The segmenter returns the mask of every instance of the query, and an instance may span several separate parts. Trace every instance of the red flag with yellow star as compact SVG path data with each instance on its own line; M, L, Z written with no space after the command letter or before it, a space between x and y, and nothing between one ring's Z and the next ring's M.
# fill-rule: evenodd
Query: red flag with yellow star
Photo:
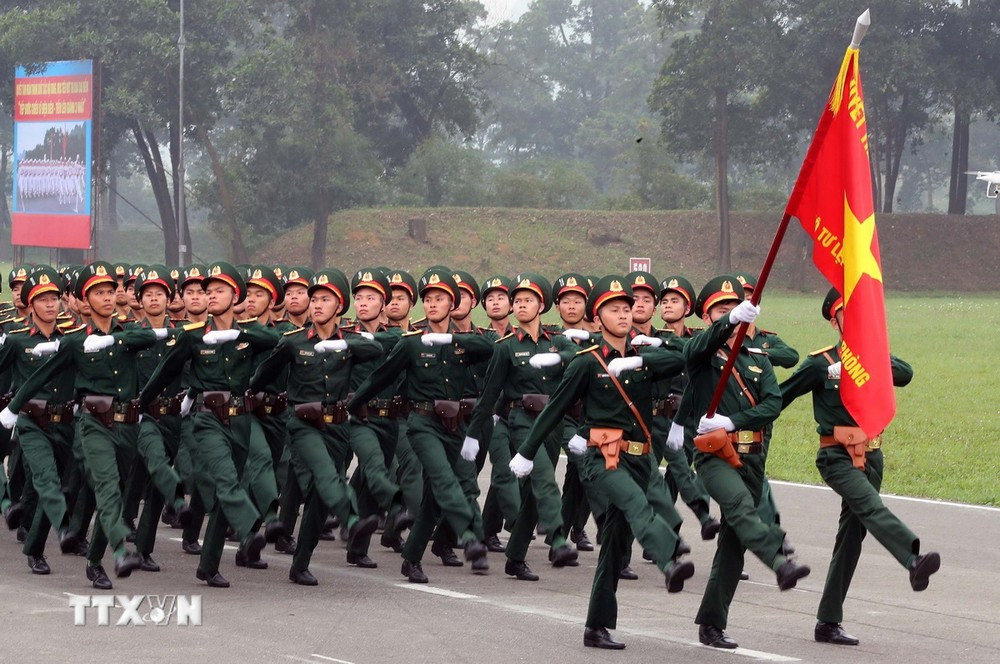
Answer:
M840 351L842 366L840 390L843 403L858 425L871 437L881 433L895 415L895 401L892 382L880 255L876 230L863 95L856 47L849 47L787 206L786 213L797 218L813 240L813 260L820 271L844 297L844 321Z

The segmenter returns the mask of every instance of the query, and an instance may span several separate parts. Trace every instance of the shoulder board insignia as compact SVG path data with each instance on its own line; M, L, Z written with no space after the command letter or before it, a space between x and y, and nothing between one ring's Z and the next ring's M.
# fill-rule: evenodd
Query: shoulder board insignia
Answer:
M68 334L78 332L86 329L87 325L85 324L81 324L74 328L68 329L64 331L64 334Z
M72 320L73 318L72 314L64 312L57 315L57 319L64 320Z
M817 356L830 351L836 349L836 345L829 345L829 346L813 351L808 354L811 356Z
M755 365L750 365L749 367L750 371L754 372L755 373L762 373L763 369Z
M7 324L15 321L15 318L11 317L0 320L0 325L5 325Z
M195 323L191 323L184 325L182 329L185 331L191 331L199 329L206 326L206 321L202 321Z
M119 322L124 322L129 320L129 315L123 314L118 314L117 318Z
M175 337L171 337L170 339L165 342L165 345L169 347L170 346L174 346L177 342L177 338Z
M588 353L595 351L599 349L599 344L595 344L587 348L576 352L576 355L580 355Z
M406 332L402 334L402 337L408 337L423 334L423 330L411 330L413 331Z
M28 331L32 328L28 327L18 329L9 331L9 334L14 334L23 333Z
M758 328L758 332L764 334L777 335L777 333L776 332Z
M305 327L298 327L298 328L284 332L282 336L288 336L299 333L306 329Z
M426 317L421 318L414 321L411 321L411 325L422 323L426 321Z
M235 321L239 324L248 324L254 322L255 322L259 319L256 317L253 317L245 319Z
M74 327L73 326L77 323L71 319L64 322L56 324L59 329Z
M513 331L502 337L497 339L494 343L500 343L500 342L512 337L516 334Z

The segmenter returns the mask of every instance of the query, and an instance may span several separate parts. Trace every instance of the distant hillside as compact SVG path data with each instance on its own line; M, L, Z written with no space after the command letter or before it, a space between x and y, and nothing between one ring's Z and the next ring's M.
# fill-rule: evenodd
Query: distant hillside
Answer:
M714 211L614 212L485 208L449 208L403 209L356 209L333 215L330 224L327 263L348 272L364 265L385 265L407 269L416 275L435 262L468 270L481 279L493 273L513 274L522 270L535 270L552 277L571 270L594 275L625 271L630 257L651 257L653 274L683 273L698 285L714 274L718 239L717 220ZM1000 291L994 266L1000 251L1000 219L996 216L957 216L922 214L880 215L878 221L886 288L905 291ZM781 215L777 213L733 213L732 257L735 268L758 273ZM826 288L811 263L805 234L794 220L780 251L770 284L783 289L810 290ZM254 257L263 263L308 264L313 231L310 223L274 239ZM410 219L426 220L427 242L420 242L407 236Z

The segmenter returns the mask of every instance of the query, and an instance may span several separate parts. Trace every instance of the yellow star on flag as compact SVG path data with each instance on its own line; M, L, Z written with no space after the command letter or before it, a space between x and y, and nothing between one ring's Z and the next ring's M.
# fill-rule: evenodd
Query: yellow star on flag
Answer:
M880 266L871 249L875 229L874 212L863 220L859 220L851 208L845 194L844 233L844 246L843 250L844 272L844 295L845 305L849 301L854 290L862 275L867 274L872 278L882 283L882 274Z

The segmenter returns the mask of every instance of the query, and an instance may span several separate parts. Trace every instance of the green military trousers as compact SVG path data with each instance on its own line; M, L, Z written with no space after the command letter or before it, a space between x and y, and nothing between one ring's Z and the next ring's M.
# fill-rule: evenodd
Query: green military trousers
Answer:
M18 436L23 457L38 495L38 506L31 521L22 551L29 556L41 556L44 552L45 541L53 524L60 529L68 525L68 508L66 498L62 491L63 478L68 474L74 462L72 449L73 439L73 428L71 424L49 423L44 431L28 416L20 415L17 422Z
M919 553L920 542L916 535L884 505L879 495L883 474L884 458L880 448L867 453L867 463L864 471L855 468L847 451L842 446L820 448L817 455L816 465L823 479L843 500L834 549L817 615L819 621L838 623L843 621L843 604L859 559L863 541L868 531L906 568Z
M615 629L617 621L617 607L616 592L620 573L634 537L650 555L661 571L666 572L672 565L678 542L677 533L650 504L646 495L651 473L655 472L655 462L651 454L639 455L621 454L617 469L607 470L604 458L598 448L589 448L578 460L584 485L588 491L597 490L607 503L602 520L600 550L591 593L586 626L593 629Z
M403 507L403 493L389 471L394 456L398 437L398 420L381 417L370 417L366 422L354 421L350 423L350 445L359 463L349 483L356 493L360 516L364 518L376 514L380 509L389 515L385 527L390 528L396 515ZM369 553L371 534L354 540L351 553L359 556ZM397 534L391 531L386 534L387 539L395 539Z
M702 525L712 518L709 511L709 495L702 482L692 468L693 452L693 443L685 437L685 447L676 451L668 447L667 442L671 421L664 417L653 417L652 436L652 447L657 461L667 459L667 469L665 480L672 499L676 501L678 496L689 507Z
M505 521L509 529L515 521L521 508L521 491L516 478L509 470L509 465L516 448L512 443L508 422L503 419L499 419L493 426L488 441L480 441L480 443L488 442L487 448L491 466L490 484L483 509L484 532L488 535L496 535L503 529Z
M724 630L728 622L728 611L743 569L745 551L749 549L767 566L776 571L787 559L780 553L785 532L777 525L762 522L757 512L764 475L764 454L741 454L742 468L734 468L721 458L714 455L697 452L695 459L698 472L712 498L719 504L722 515L717 547L708 581L695 622L700 625L712 625Z
M136 550L143 555L151 555L155 546L155 537L160 515L165 504L169 504L174 510L178 510L184 505L184 488L179 475L174 469L174 462L179 448L181 432L181 417L177 415L164 415L158 420L147 414L139 424L138 449L148 472L151 482L145 493L143 510L136 531Z

